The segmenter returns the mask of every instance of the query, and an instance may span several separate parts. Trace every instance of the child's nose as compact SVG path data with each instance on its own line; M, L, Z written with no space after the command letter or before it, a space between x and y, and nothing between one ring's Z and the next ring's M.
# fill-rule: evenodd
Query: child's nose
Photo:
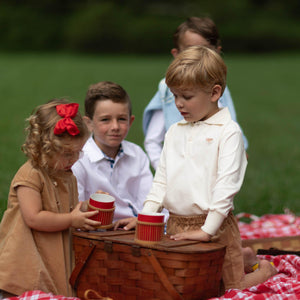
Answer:
M175 104L177 108L182 108L183 106L183 104L181 100L179 99L181 98L177 98L175 101Z
M114 129L118 129L119 128L119 124L117 120L113 120L112 123L112 128Z

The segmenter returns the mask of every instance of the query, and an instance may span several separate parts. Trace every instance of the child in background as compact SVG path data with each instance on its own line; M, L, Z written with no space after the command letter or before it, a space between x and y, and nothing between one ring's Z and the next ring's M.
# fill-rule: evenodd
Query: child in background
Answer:
M115 207L114 220L135 216L142 208L143 202L151 187L153 178L150 168L149 160L142 148L135 144L124 140L134 120L132 113L131 102L127 93L120 85L108 81L104 81L90 86L87 92L85 103L85 121L92 134L86 143L83 148L84 155L72 168L74 174L77 178L78 184L79 200L82 201L89 199L90 195L98 190L108 193L116 198Z
M258 270L245 275L244 271L258 263L255 255L247 250L243 252L237 222L232 212L234 208L233 199L235 194L239 191L243 181L247 163L241 131L237 123L232 120L228 108L218 108L218 101L226 86L226 78L227 68L219 54L211 49L201 46L192 46L181 52L174 60L169 67L166 74L166 82L174 96L176 107L184 119L171 126L167 132L159 165L156 172L151 190L146 199L142 213L158 212L164 206L170 214L167 224L167 232L171 239L179 240L186 239L197 240L205 242L214 241L227 247L222 272L222 278L226 290L232 288L242 289L263 282L276 273L275 267L267 261L260 261ZM136 218L121 220L116 226L125 225L124 230L129 229L135 226Z
M69 228L78 228L82 230L92 230L101 223L88 219L98 212L81 212L82 203L78 203L78 197L76 179L72 174L71 167L78 158L81 150L88 136L88 130L78 110L78 104L69 102L63 99L54 99L46 104L39 106L28 120L27 137L22 149L28 158L27 162L19 169L12 181L10 189L7 208L2 219L0 227L0 297L9 297L33 290L40 290L58 295L72 296L73 293L68 281L73 267L72 262L72 236Z
M167 86L164 78L160 81L158 90L145 109L143 117L143 128L145 136L144 145L152 166L156 171L158 165L165 134L171 125L183 119L182 117L176 108L173 95ZM177 28L173 36L174 45L175 47L170 51L174 58L183 50L190 46L194 46L198 45L202 46L206 46L220 53L221 51L221 42L217 28L213 21L209 18L204 18L190 17ZM237 122L235 108L227 85L222 96L218 102L219 107L228 107L233 120ZM248 142L245 136L243 135L245 149L248 149Z

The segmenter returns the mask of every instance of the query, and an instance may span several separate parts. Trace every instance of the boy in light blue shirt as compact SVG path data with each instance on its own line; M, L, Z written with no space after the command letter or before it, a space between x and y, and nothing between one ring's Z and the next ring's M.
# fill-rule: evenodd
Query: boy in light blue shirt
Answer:
M144 145L152 166L156 171L158 165L165 134L171 125L183 119L182 118L175 105L174 96L165 83L165 77L160 81L158 90L145 109L143 117L143 129L145 136ZM208 18L203 18L191 17L179 26L175 32L173 38L175 47L170 51L174 58L183 50L188 47L197 45L209 47L219 53L221 52L221 43L216 26L212 20ZM228 107L232 119L237 122L236 113L229 89L226 85L225 90L218 103L219 107ZM248 141L244 134L243 135L244 146L247 151L248 145Z

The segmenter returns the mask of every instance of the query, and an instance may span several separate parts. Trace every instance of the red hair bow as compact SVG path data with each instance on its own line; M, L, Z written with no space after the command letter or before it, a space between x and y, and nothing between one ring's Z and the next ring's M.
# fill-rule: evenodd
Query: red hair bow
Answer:
M73 118L75 117L78 111L79 104L75 103L71 103L67 104L61 104L56 106L56 110L58 114L59 115L64 118L57 122L54 129L54 133L55 135L59 135L66 131L71 135L74 136L78 135L80 132L78 128L72 119Z

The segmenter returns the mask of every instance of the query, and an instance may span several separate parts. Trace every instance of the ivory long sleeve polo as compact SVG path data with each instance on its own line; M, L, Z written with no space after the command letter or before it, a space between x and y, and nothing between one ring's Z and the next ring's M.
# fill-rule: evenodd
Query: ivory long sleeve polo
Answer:
M183 120L171 126L166 135L159 166L155 175L152 187L146 199L143 212L153 212L159 210L163 206L171 212L180 215L208 214L206 221L201 229L211 235L215 234L230 211L234 210L233 197L240 190L244 177L247 164L246 154L244 148L242 133L238 124L232 120L228 108L223 108L207 120L193 123Z

